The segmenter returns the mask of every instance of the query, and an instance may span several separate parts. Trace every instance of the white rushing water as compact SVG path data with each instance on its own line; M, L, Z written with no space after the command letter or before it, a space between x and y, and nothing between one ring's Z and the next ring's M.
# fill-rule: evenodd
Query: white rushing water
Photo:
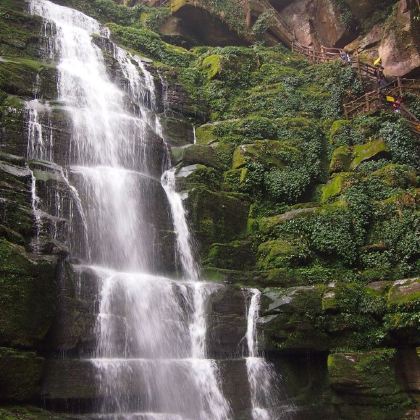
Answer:
M259 356L258 342L257 323L258 322L261 293L258 289L250 289L251 297L248 309L246 338L248 350L248 356L246 359L246 363L250 388L253 420L290 419L289 414L293 409L289 402L283 403L280 400L278 379L273 368L265 358Z
M50 59L57 62L59 101L64 104L71 122L71 139L68 162L76 205L80 205L90 250L79 255L86 260L86 267L94 273L100 285L99 310L96 325L97 349L91 361L98 371L99 391L104 397L97 417L131 419L178 418L195 420L204 419L224 420L230 418L230 408L221 390L218 370L215 361L206 358L206 300L218 286L200 281L181 198L175 190L174 171L168 170L163 177L163 184L169 204L176 238L176 248L183 270L182 280L175 281L157 274L153 267L158 256L155 252L155 209L152 199L163 192L159 179L162 175L153 160L156 155L153 135L160 132L159 121L155 115L156 97L153 78L142 61L106 40L109 32L96 21L77 11L43 0L30 0L30 11L45 18L44 32L46 49ZM103 53L91 36L96 34L101 35L118 63L123 80L112 80L106 69ZM34 143L39 143L36 115L33 113ZM160 160L167 162L166 149L162 143Z

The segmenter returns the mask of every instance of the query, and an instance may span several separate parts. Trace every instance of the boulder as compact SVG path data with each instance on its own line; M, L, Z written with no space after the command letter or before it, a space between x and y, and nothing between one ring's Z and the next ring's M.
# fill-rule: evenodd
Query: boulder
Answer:
M331 387L337 395L335 402L340 418L347 419L353 419L357 416L372 419L393 419L401 417L410 401L397 381L394 363L395 350L389 349L377 349L369 352L350 353L352 352L330 354L328 358L328 368Z
M357 168L361 163L369 160L378 159L389 156L388 152L388 148L383 139L378 139L362 145L357 145L353 147L353 159L349 168L353 169Z
M251 241L245 240L239 240L226 243L215 243L211 245L206 259L204 263L209 266L233 270L245 270L253 267L255 263L255 255L252 249L252 245Z
M396 305L407 304L416 302L420 301L420 278L414 278L412 279L406 279L395 281L392 285L389 291L388 296L388 305Z
M229 242L246 231L249 208L249 203L247 198L238 194L219 192L213 192L201 187L197 187L190 191L186 200L185 204L189 214L189 220L192 229L201 247L202 252L206 253L211 243Z
M272 4L277 9L288 26L294 29L295 34L297 41L304 45L344 46L354 35L352 24L352 16L347 9L345 4L336 2L332 0L301 0L286 2L282 0L273 0Z
M216 168L216 169L220 168L221 164L214 149L210 146L197 144L188 146L182 149L182 161L184 165L201 164L210 167Z
M194 143L194 131L193 127L191 123L185 120L176 118L164 117L166 118L160 118L160 122L162 127L163 137L167 143L168 143L172 146L177 146L175 147L183 146Z
M306 244L301 241L291 241L284 239L278 239L265 242L259 245L257 253L257 267L263 270L293 266L299 264L304 264L309 256L309 251Z
M263 350L288 353L302 351L324 351L328 349L329 343L329 339L326 333L316 325L316 319L322 312L321 300L322 298L322 288L315 286L303 286L301 287L294 287L286 289L268 288L264 290L262 300L261 317L259 321L261 336L261 342Z
M380 45L378 49L378 56L382 58L382 64L385 69L385 74L396 76L403 76L416 71L420 68L420 43L418 35L418 29L416 26L416 7L413 1L407 0L400 0L384 27L385 28Z
M248 144L244 144L236 148L233 155L232 169L238 169L244 167L246 164L251 162L260 163L266 167L279 168L283 168L289 161L302 159L302 153L299 149L285 141L263 140Z

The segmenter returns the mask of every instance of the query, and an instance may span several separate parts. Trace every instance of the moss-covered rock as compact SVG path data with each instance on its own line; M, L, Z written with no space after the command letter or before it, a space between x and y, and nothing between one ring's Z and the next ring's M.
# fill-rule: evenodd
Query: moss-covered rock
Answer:
M342 172L346 172L349 170L352 159L352 155L351 148L347 146L340 146L334 150L331 160L329 169L330 173Z
M311 286L303 286L286 289L269 288L264 290L262 304L262 308L260 324L263 346L266 351L277 351L286 352L310 350L313 351L324 351L328 349L329 345L329 341L327 333L316 326L316 320L320 315L322 311L321 300L323 291L323 287Z
M227 193L219 193L210 191L201 187L190 190L186 205L190 215L191 226L204 252L208 249L211 243L229 242L242 234L246 232L247 221L249 209L249 202L243 196Z
M219 190L221 179L220 173L213 168L208 167L200 164L196 164L182 167L176 172L176 185L177 189L181 191L190 190L196 187L200 186L204 186L210 190Z
M275 268L279 268L303 264L309 259L309 251L305 243L296 241L290 241L283 239L277 239L262 243L258 248L257 257L257 268L264 270Z
M222 71L222 56L221 56L217 54L213 54L204 58L202 62L201 63L201 67L206 75L208 79L213 79L217 77Z
M217 127L216 123L209 123L207 124L201 125L200 127L196 128L196 135L197 143L200 144L209 144L214 142L217 141L217 137L214 132L216 125Z
M31 352L23 352L8 348L0 347L0 400L20 402L29 401L39 397L40 393L40 384L44 359Z
M0 258L2 262L2 271L0 275L0 345L27 347L33 347L39 345L48 332L54 319L57 294L56 277L56 259L52 257L37 257L28 255L23 248L1 238L0 243Z
M0 407L0 418L7 420L59 420L68 419L71 417L62 413L58 414L41 409L37 407L18 405L14 406L9 405L5 407Z
M331 386L336 393L337 397L335 403L341 419L367 418L379 420L400 418L410 404L410 400L398 383L394 365L394 351L390 349L376 349L378 350L362 353L335 353L328 356L328 368Z
M378 159L388 156L388 147L383 139L378 139L362 145L358 145L354 146L353 151L353 159L350 166L352 170L353 169L357 168L362 162L373 159Z
M257 141L253 143L242 145L235 149L233 156L232 169L237 169L243 167L248 163L252 162L256 162L260 163L266 167L283 168L288 162L302 158L301 151L296 147L285 141L268 141Z
M333 176L329 183L322 188L321 197L321 202L325 203L329 201L330 199L335 198L343 193L347 185L350 178L351 178L351 174L347 173L341 173Z
M388 296L388 305L398 305L405 304L413 302L420 301L420 278L409 279L399 280L393 283L389 291Z
M207 265L219 268L234 270L243 270L254 267L255 261L255 256L252 247L252 243L248 240L244 240L242 241L233 241L225 244L215 243L211 245L206 259L204 263Z
M217 168L221 168L222 164L218 158L215 150L211 146L205 145L201 145L197 144L188 146L182 149L182 155L181 159L184 165L201 164L210 167Z

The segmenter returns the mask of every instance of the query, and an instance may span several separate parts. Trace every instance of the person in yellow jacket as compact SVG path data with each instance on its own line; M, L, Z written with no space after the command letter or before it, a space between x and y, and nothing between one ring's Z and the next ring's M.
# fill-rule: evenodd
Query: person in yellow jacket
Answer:
M373 65L376 67L380 67L382 63L382 61L381 57L378 57L378 58L374 60Z

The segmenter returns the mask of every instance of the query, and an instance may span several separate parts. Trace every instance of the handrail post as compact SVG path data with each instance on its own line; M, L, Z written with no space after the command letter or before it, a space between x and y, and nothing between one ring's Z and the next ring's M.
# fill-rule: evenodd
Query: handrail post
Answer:
M403 91L402 86L401 77L398 76L397 79L397 84L399 91L400 97L404 96L403 95Z

